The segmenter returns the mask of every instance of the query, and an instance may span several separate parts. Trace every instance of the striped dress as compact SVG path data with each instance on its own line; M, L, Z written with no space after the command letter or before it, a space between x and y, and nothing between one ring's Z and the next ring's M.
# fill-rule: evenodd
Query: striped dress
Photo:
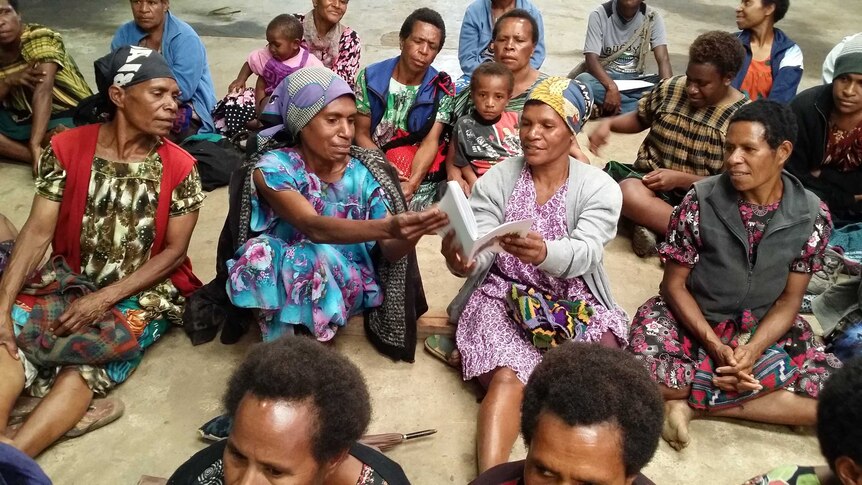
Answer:
M14 62L0 65L0 80L38 63L54 63L59 66L54 82L52 108L52 115L64 112L76 107L80 101L93 94L73 59L67 52L62 38L60 34L46 27L36 24L25 24L22 29L20 55ZM2 108L10 111L16 121L28 119L33 112L30 100L31 94L21 86L15 86L5 100Z
M724 156L723 152L725 139L731 117L738 109L749 101L746 97L734 103L694 109L689 103L686 91L686 76L677 76L662 81L639 101L637 115L643 124L650 127L650 131L639 149L634 168L641 173L663 168L701 176L716 175L722 171Z

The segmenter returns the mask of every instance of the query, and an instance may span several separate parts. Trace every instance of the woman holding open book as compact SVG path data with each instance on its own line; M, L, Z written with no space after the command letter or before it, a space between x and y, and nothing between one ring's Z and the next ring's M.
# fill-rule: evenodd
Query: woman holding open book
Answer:
M604 245L614 237L621 206L621 192L612 179L600 170L570 157L569 148L591 108L580 83L560 78L550 78L536 85L524 107L519 134L525 155L500 162L476 182L470 200L481 235L506 222L532 218L532 228L526 236L508 235L499 240L504 253L479 255L474 261L467 261L451 232L444 238L442 251L453 274L470 277L448 309L450 320L458 325L456 338L464 380L476 378L487 391L478 420L477 454L480 473L507 460L519 431L519 414L524 385L546 349L570 340L597 343L617 347L628 343L628 315L614 303L602 263Z

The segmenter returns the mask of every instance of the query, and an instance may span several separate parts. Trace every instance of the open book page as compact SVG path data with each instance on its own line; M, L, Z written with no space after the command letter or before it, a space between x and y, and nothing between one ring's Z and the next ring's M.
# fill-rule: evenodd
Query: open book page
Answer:
M620 92L639 90L652 87L655 85L653 83L646 81L634 79L630 80L613 80Z
M448 181L446 192L438 205L439 209L448 215L449 224L438 233L442 236L451 230L455 232L455 237L468 261L472 260L481 253L485 251L498 252L502 250L497 240L498 237L510 234L517 234L523 238L529 232L533 221L529 219L505 223L479 237L477 224L468 200L457 181Z

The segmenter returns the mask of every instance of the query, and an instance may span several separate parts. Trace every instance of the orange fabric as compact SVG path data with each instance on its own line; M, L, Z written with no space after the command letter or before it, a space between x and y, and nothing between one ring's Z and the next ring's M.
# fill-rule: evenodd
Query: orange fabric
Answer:
M752 60L745 77L739 89L747 95L752 101L767 98L772 89L773 81L770 58L763 61Z

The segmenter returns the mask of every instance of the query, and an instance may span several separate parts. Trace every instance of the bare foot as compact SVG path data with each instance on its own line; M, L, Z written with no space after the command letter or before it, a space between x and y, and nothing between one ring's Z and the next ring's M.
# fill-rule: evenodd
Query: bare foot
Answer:
M673 448L678 451L686 447L690 441L688 426L694 415L694 410L690 408L686 400L673 400L665 402L665 417L662 432L662 438Z

